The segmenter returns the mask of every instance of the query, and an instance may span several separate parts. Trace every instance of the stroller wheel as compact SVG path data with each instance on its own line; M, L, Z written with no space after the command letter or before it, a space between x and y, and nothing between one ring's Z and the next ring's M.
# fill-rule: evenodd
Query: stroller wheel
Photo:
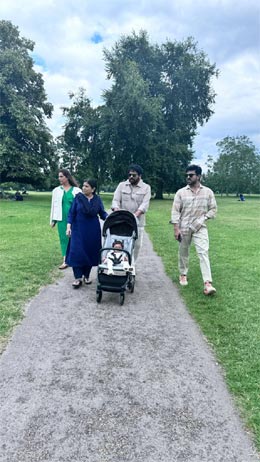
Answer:
M135 282L135 276L132 276L132 279L130 291L132 294L134 292Z
M122 306L124 303L125 298L125 294L124 293L120 293L120 305Z
M134 292L135 280L135 276L131 275L129 277L129 281L127 286L131 294L132 293Z
M100 303L102 299L102 291L97 291L96 295L96 299L97 303Z

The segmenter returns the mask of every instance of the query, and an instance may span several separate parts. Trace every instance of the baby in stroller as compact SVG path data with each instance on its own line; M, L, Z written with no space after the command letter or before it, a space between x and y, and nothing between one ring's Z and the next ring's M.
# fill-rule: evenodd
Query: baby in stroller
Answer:
M136 218L131 212L124 210L119 210L111 213L106 219L104 223L102 232L104 239L103 247L100 250L100 262L98 266L97 277L96 299L99 304L101 301L103 291L119 293L121 306L124 302L125 292L128 289L131 293L134 291L135 279L135 273L134 250L135 242L138 237L138 228Z
M127 255L124 251L123 253L124 245L124 241L119 240L115 240L112 244L113 250L110 250L103 261L103 263L106 263L107 267L107 274L110 275L114 275L114 272L113 267L121 264L124 271L128 271L129 269L129 260Z

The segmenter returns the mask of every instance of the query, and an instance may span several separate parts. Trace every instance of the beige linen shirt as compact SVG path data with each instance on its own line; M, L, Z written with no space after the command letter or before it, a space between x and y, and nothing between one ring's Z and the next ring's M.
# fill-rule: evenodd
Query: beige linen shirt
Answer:
M185 234L191 229L194 233L202 226L206 227L205 222L206 220L215 217L217 210L217 206L213 191L208 187L201 185L199 189L194 193L188 184L187 186L178 190L175 196L172 208L171 221L174 224L178 224L180 228L181 233Z
M112 209L116 209L115 208L127 210L134 213L139 209L142 213L138 219L139 221L139 226L145 226L145 214L149 208L149 204L151 196L151 189L149 185L145 183L140 179L137 185L131 185L129 180L119 183L115 191L112 203Z

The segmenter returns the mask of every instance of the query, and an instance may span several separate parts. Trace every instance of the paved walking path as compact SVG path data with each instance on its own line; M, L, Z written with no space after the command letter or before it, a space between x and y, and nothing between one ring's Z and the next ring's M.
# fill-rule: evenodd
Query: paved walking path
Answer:
M72 269L66 270L64 278L42 290L30 303L26 316L0 359L0 462L7 462L176 462L256 462L258 458L249 438L242 426L222 378L221 371L195 323L188 314L176 288L165 274L160 260L153 251L149 239L145 236L144 245L138 261L138 271L135 292L126 294L125 305L119 306L117 294L104 293L102 303L98 305L95 300L95 284L75 290L71 289Z

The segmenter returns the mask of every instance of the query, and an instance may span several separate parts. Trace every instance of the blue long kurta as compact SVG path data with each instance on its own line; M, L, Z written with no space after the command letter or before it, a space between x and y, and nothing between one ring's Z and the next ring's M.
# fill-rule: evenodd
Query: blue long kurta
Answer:
M98 216L104 220L107 216L102 202L99 196L94 195L94 197L89 201L83 193L78 193L73 202L68 215L68 221L71 225L71 237L68 246L66 257L66 263L70 266L74 267L93 266L97 266L99 262L99 254L101 247L101 230Z

